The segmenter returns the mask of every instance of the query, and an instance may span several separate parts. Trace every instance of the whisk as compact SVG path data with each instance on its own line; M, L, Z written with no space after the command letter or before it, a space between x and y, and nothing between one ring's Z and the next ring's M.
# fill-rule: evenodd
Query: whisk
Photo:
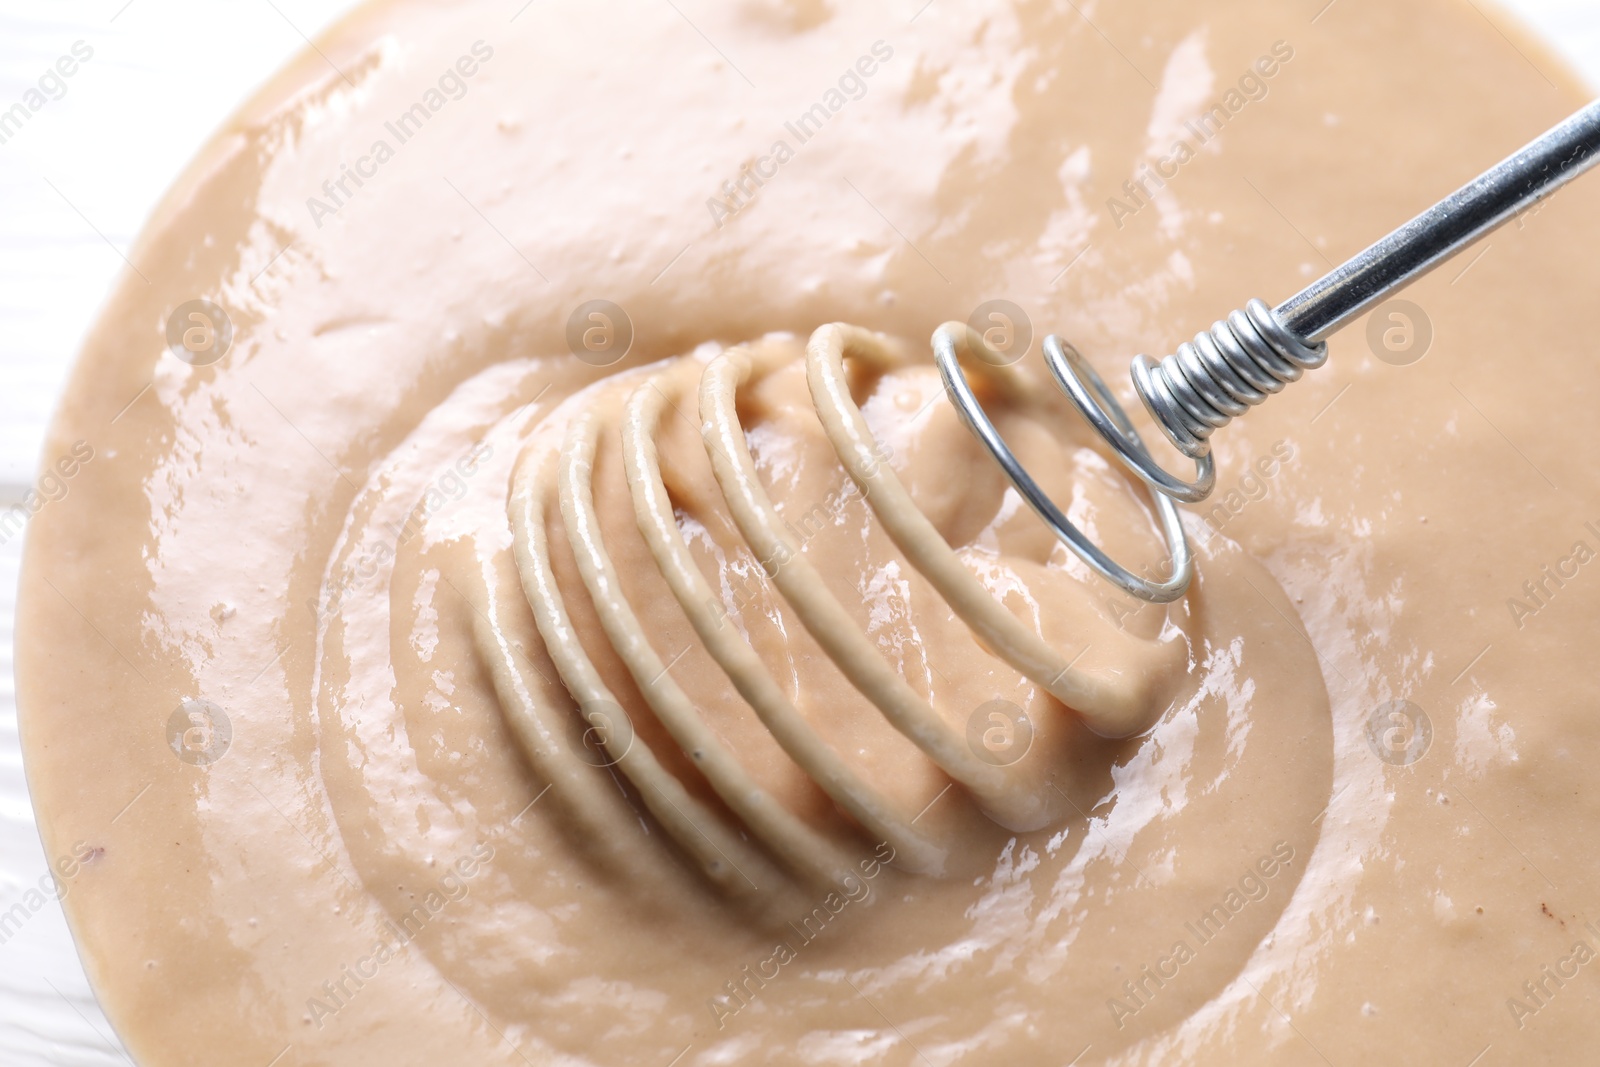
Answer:
M1114 562L1069 520L1029 476L986 415L965 378L959 356L964 339L971 348L986 344L963 324L947 323L934 334L933 349L945 386L963 421L994 457L1023 498L1066 545L1100 575L1129 594L1151 603L1169 603L1184 596L1193 574L1193 559L1173 501L1192 503L1205 499L1216 485L1211 434L1327 360L1326 338L1600 162L1600 102L1591 104L1465 186L1275 308L1253 299L1158 363L1142 353L1132 363L1133 386L1150 415L1173 446L1196 462L1195 479L1186 482L1160 467L1124 411L1093 367L1071 346L1052 334L1044 343L1044 358L1052 377L1123 465L1150 488L1170 552L1170 577L1155 583Z
M727 618L727 608L698 566L668 490L656 441L665 418L698 395L697 430L730 518L759 567L841 675L995 823L1020 832L1058 821L1067 798L984 756L880 654L814 568L761 483L739 415L738 393L796 356L792 349L753 345L682 357L613 376L575 395L543 420L518 459L509 506L516 566L528 608L560 681L545 679L509 637L517 628L511 606L497 601L477 622L477 638L508 720L536 773L565 796L581 835L640 886L660 878L622 828L636 821L598 765L626 780L665 835L702 875L727 895L761 903L775 884L851 885L864 840L907 872L946 873L951 848L845 758L804 713ZM1043 346L1050 374L1124 465L1149 486L1171 556L1171 577L1154 583L1117 565L1073 525L1027 472L984 413L962 363L983 377L985 392L1019 403L1033 396L1028 376L987 356L986 342L963 324L945 324L933 335L934 362L957 411L1036 513L1094 570L1137 598L1164 604L1184 596L1194 565L1176 503L1204 500L1216 481L1209 440L1215 431L1327 359L1326 336L1600 161L1600 104L1595 104L1274 310L1254 300L1158 364L1141 355L1133 364L1134 387L1169 441L1198 464L1195 480L1184 482L1160 468L1108 387L1076 350L1052 335ZM851 392L845 362L879 374L912 363L891 338L836 323L815 331L803 355L811 400L835 456L900 554L922 575L984 648L1105 736L1127 736L1146 726L1156 671L1123 670L1109 677L1086 672L1005 607L951 547L887 464ZM595 501L596 455L603 439L618 444L634 521L648 555L702 646L779 746L853 826L855 841L822 829L791 811L757 778L681 688L624 589ZM586 595L607 641L649 712L721 805L702 800L630 721L607 674L590 657L565 598ZM562 590L553 561L550 523L557 511L582 589Z

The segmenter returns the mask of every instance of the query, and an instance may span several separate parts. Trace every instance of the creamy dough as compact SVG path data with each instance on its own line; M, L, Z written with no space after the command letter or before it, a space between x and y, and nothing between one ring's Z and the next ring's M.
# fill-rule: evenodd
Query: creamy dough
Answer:
M920 11L758 0L723 5L427 4L390 0L353 15L242 109L168 196L94 329L47 447L47 462L87 441L96 458L34 522L23 573L18 670L29 778L88 972L141 1064L786 1064L1428 1062L1575 1061L1594 1033L1590 762L1600 749L1577 654L1600 599L1593 575L1596 444L1575 429L1600 390L1584 347L1600 191L1582 182L1408 295L1430 319L1432 351L1411 366L1377 360L1362 325L1335 339L1329 366L1219 435L1220 491L1188 516L1200 569L1191 595L1166 609L1127 602L1052 541L942 400L926 339L993 298L1025 308L1036 332L1030 356L1000 372L972 366L996 420L1035 474L1113 556L1160 575L1162 549L1145 500L1101 454L1040 372L1038 339L1059 331L1121 389L1132 352L1161 353L1252 295L1278 299L1563 116L1581 95L1543 51L1459 1L1090 5L935 3ZM229 309L232 351L198 367L165 352L167 316L199 296ZM626 360L599 368L569 348L569 316L594 299L624 308L633 328ZM1005 767L977 746L996 707L1026 714L1031 746ZM1429 717L1420 732L1391 703L1403 699Z

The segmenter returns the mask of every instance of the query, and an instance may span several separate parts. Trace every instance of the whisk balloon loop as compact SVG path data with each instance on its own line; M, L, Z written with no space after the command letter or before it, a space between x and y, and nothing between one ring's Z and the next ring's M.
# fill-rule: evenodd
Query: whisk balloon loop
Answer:
M934 352L953 404L1029 504L1073 551L1105 578L1132 595L1154 603L1169 603L1185 593L1193 569L1174 502L1198 503L1216 486L1211 434L1326 362L1328 336L1600 163L1600 101L1590 105L1274 309L1255 299L1158 362L1140 354L1130 368L1135 390L1159 429L1178 450L1197 462L1194 482L1182 481L1160 468L1097 373L1073 348L1051 335L1044 344L1046 363L1056 382L1117 458L1151 490L1172 557L1173 576L1163 584L1144 581L1113 562L1066 519L1021 466L984 415L962 373L957 356L962 327L948 324L934 334ZM972 346L985 344L974 334Z
M1022 498L1072 552L1108 581L1132 595L1153 603L1170 603L1184 596L1193 575L1193 560L1178 510L1171 495L1159 491L1152 494L1170 557L1171 576L1162 582L1151 582L1114 561L1068 518L1023 466L982 408L961 365L960 350L976 353L967 326L949 322L936 331L933 342L935 359L949 398L965 424L990 453ZM1123 409L1093 370L1078 356L1079 365L1086 371L1099 402L1090 399L1081 381L1063 385L1071 397L1074 387L1082 393L1085 413L1093 411L1104 423L1108 441L1145 456L1149 454Z
M1196 477L1194 482L1185 482L1168 473L1158 465L1128 419L1126 413L1099 375L1074 347L1052 334L1044 343L1045 362L1054 379L1084 417L1098 432L1125 466L1161 496L1191 503L1203 500L1215 485L1215 465L1208 446L1196 458Z

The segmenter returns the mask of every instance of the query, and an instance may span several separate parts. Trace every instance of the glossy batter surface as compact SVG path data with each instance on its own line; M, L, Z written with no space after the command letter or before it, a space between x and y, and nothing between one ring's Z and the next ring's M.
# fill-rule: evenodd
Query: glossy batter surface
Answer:
M251 102L182 179L152 223L88 343L46 457L77 457L69 493L36 516L24 569L18 664L30 782L87 967L128 1046L144 1064L584 1063L659 1064L1166 1063L1572 1061L1593 1035L1589 766L1599 751L1581 656L1600 598L1586 571L1600 545L1595 446L1579 431L1600 385L1585 348L1600 195L1582 183L1334 342L1329 365L1219 436L1219 493L1188 517L1201 577L1170 609L1128 603L1051 540L956 419L927 354L933 328L1006 299L1032 321L1029 353L1000 371L972 363L1001 427L1045 485L1114 556L1160 573L1162 549L1145 504L1068 413L1039 367L1039 338L1059 331L1117 383L1132 352L1159 354L1250 296L1283 296L1565 115L1579 95L1538 49L1461 2L1282 4L933 4L919 12L753 0L701 10L654 4L375 4L349 20ZM227 309L232 344L220 359L173 357L167 319L199 297ZM834 322L857 325L832 377L814 354ZM990 743L1015 710L1030 739L1020 757Z

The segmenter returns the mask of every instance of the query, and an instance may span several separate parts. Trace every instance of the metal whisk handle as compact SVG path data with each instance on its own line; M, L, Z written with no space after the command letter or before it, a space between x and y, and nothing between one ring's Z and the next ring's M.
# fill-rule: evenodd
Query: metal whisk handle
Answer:
M1413 282L1600 163L1600 104L1598 100L1277 307L1274 313L1285 327L1309 343L1321 341L1395 292Z
M1326 360L1326 338L1388 297L1432 270L1600 162L1600 105L1597 101L1272 310L1255 300L1158 363L1142 355L1134 360L1135 389L1163 432L1179 450L1201 463L1194 482L1158 479L1155 466L1144 457L1128 465L1151 484L1190 502L1206 497L1214 480L1207 464L1210 434Z

